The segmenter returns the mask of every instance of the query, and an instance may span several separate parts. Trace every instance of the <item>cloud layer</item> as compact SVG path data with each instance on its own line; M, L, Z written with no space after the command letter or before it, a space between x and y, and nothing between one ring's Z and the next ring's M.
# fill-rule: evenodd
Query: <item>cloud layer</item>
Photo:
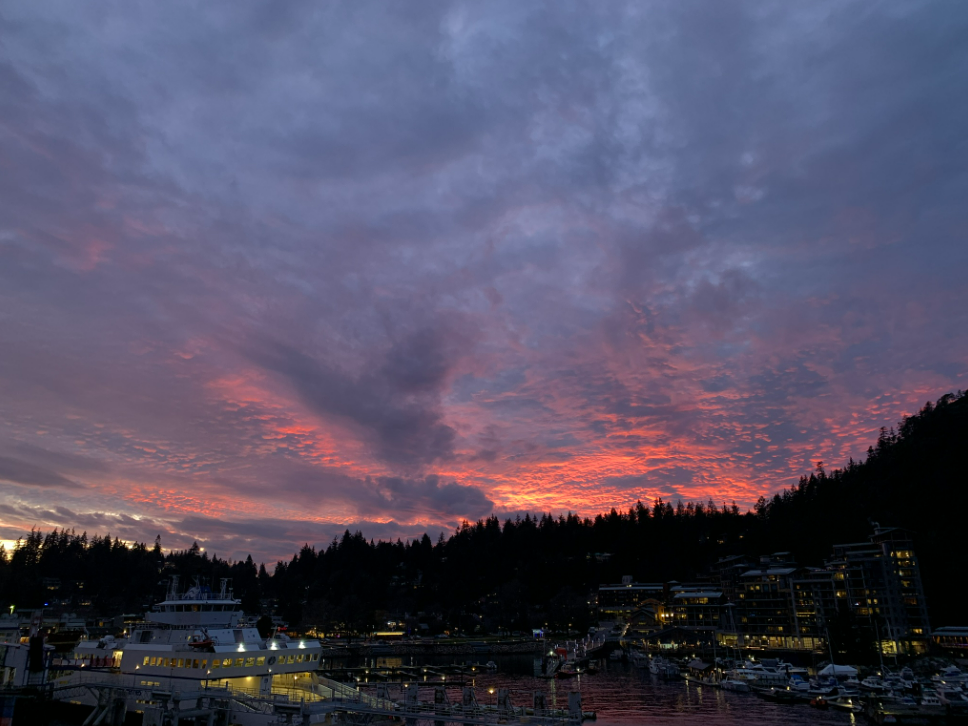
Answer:
M348 525L374 536L405 537L497 511L572 510L587 514L653 497L754 501L813 467L861 456L879 428L966 381L968 129L968 7L924 2L627 3L215 4L129 2L44 5L12 0L0 12L0 540L32 526L72 526L183 547L196 538L225 556L283 557L303 541L324 542Z

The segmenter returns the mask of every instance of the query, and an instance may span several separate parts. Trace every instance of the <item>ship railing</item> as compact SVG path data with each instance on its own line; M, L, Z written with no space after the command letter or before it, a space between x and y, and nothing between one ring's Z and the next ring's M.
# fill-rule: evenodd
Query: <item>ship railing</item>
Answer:
M372 696L348 685L319 676L318 683L313 684L312 689L324 699L343 702L350 702L387 710L393 710L396 706L393 701Z

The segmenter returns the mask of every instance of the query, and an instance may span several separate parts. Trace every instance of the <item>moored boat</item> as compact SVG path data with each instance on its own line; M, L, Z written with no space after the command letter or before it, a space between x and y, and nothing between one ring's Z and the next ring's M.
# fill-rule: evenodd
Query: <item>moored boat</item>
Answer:
M49 676L54 692L73 701L99 706L99 689L124 694L124 709L143 712L166 708L165 704L180 694L217 692L229 699L289 700L311 702L336 697L366 698L355 689L323 679L316 674L322 647L316 639L291 638L278 632L265 637L242 620L241 602L234 598L224 579L218 592L198 584L181 593L175 577L165 600L152 608L126 638L107 637L78 643L70 657L52 659ZM260 720L247 717L246 723L261 724Z

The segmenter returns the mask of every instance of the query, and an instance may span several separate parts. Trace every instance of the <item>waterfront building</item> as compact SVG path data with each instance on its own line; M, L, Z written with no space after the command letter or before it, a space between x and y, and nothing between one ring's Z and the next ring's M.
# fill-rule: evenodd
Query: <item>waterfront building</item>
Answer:
M761 557L758 566L748 570L740 576L738 585L739 619L739 628L746 646L769 648L799 648L799 634L795 614L793 587L793 579L801 571L790 558L788 553L777 553Z
M722 612L725 601L722 591L706 589L696 589L688 588L673 594L671 602L672 622L676 627L705 630L719 630L722 623Z
M713 573L719 584L718 588L722 591L725 598L728 602L735 602L738 598L738 593L740 589L741 575L755 566L755 561L744 555L736 555L720 559L712 568Z
M884 528L875 524L875 531L868 542L835 545L833 557L826 563L828 568L842 575L842 591L852 615L867 621L876 634L880 650L885 654L920 654L926 652L930 641L931 633L918 563L912 547L911 532L896 528Z
M646 584L633 582L631 576L624 576L621 584L603 585L599 587L598 596L598 606L600 617L607 619L621 620L627 622L635 610L647 599L664 600L665 596L665 586L661 584Z
M736 581L737 626L736 641L752 647L822 650L827 647L829 625L839 613L848 613L855 622L869 627L884 654L916 654L926 652L930 631L918 564L908 531L877 527L867 542L834 545L832 558L822 567L801 567L785 551L762 557L759 563L736 577L738 558L718 562L721 581ZM722 640L732 633L724 627Z
M628 621L629 627L628 632L635 636L644 636L665 629L669 624L672 613L668 612L663 601L653 598L648 598L642 602L631 614Z
M943 652L946 656L957 658L965 658L968 654L968 627L962 626L944 626L946 627L937 628L932 631L932 640L935 646Z
M828 624L837 614L839 605L843 600L841 574L826 568L814 567L801 568L792 580L793 622L795 641L792 647L818 651L827 649L828 631Z

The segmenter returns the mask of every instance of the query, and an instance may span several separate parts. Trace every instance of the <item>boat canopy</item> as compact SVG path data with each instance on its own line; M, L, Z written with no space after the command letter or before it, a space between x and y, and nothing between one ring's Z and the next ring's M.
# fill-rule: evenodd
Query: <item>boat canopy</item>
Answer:
M858 672L857 669L847 665L843 665L829 664L819 672L819 676L856 676Z

